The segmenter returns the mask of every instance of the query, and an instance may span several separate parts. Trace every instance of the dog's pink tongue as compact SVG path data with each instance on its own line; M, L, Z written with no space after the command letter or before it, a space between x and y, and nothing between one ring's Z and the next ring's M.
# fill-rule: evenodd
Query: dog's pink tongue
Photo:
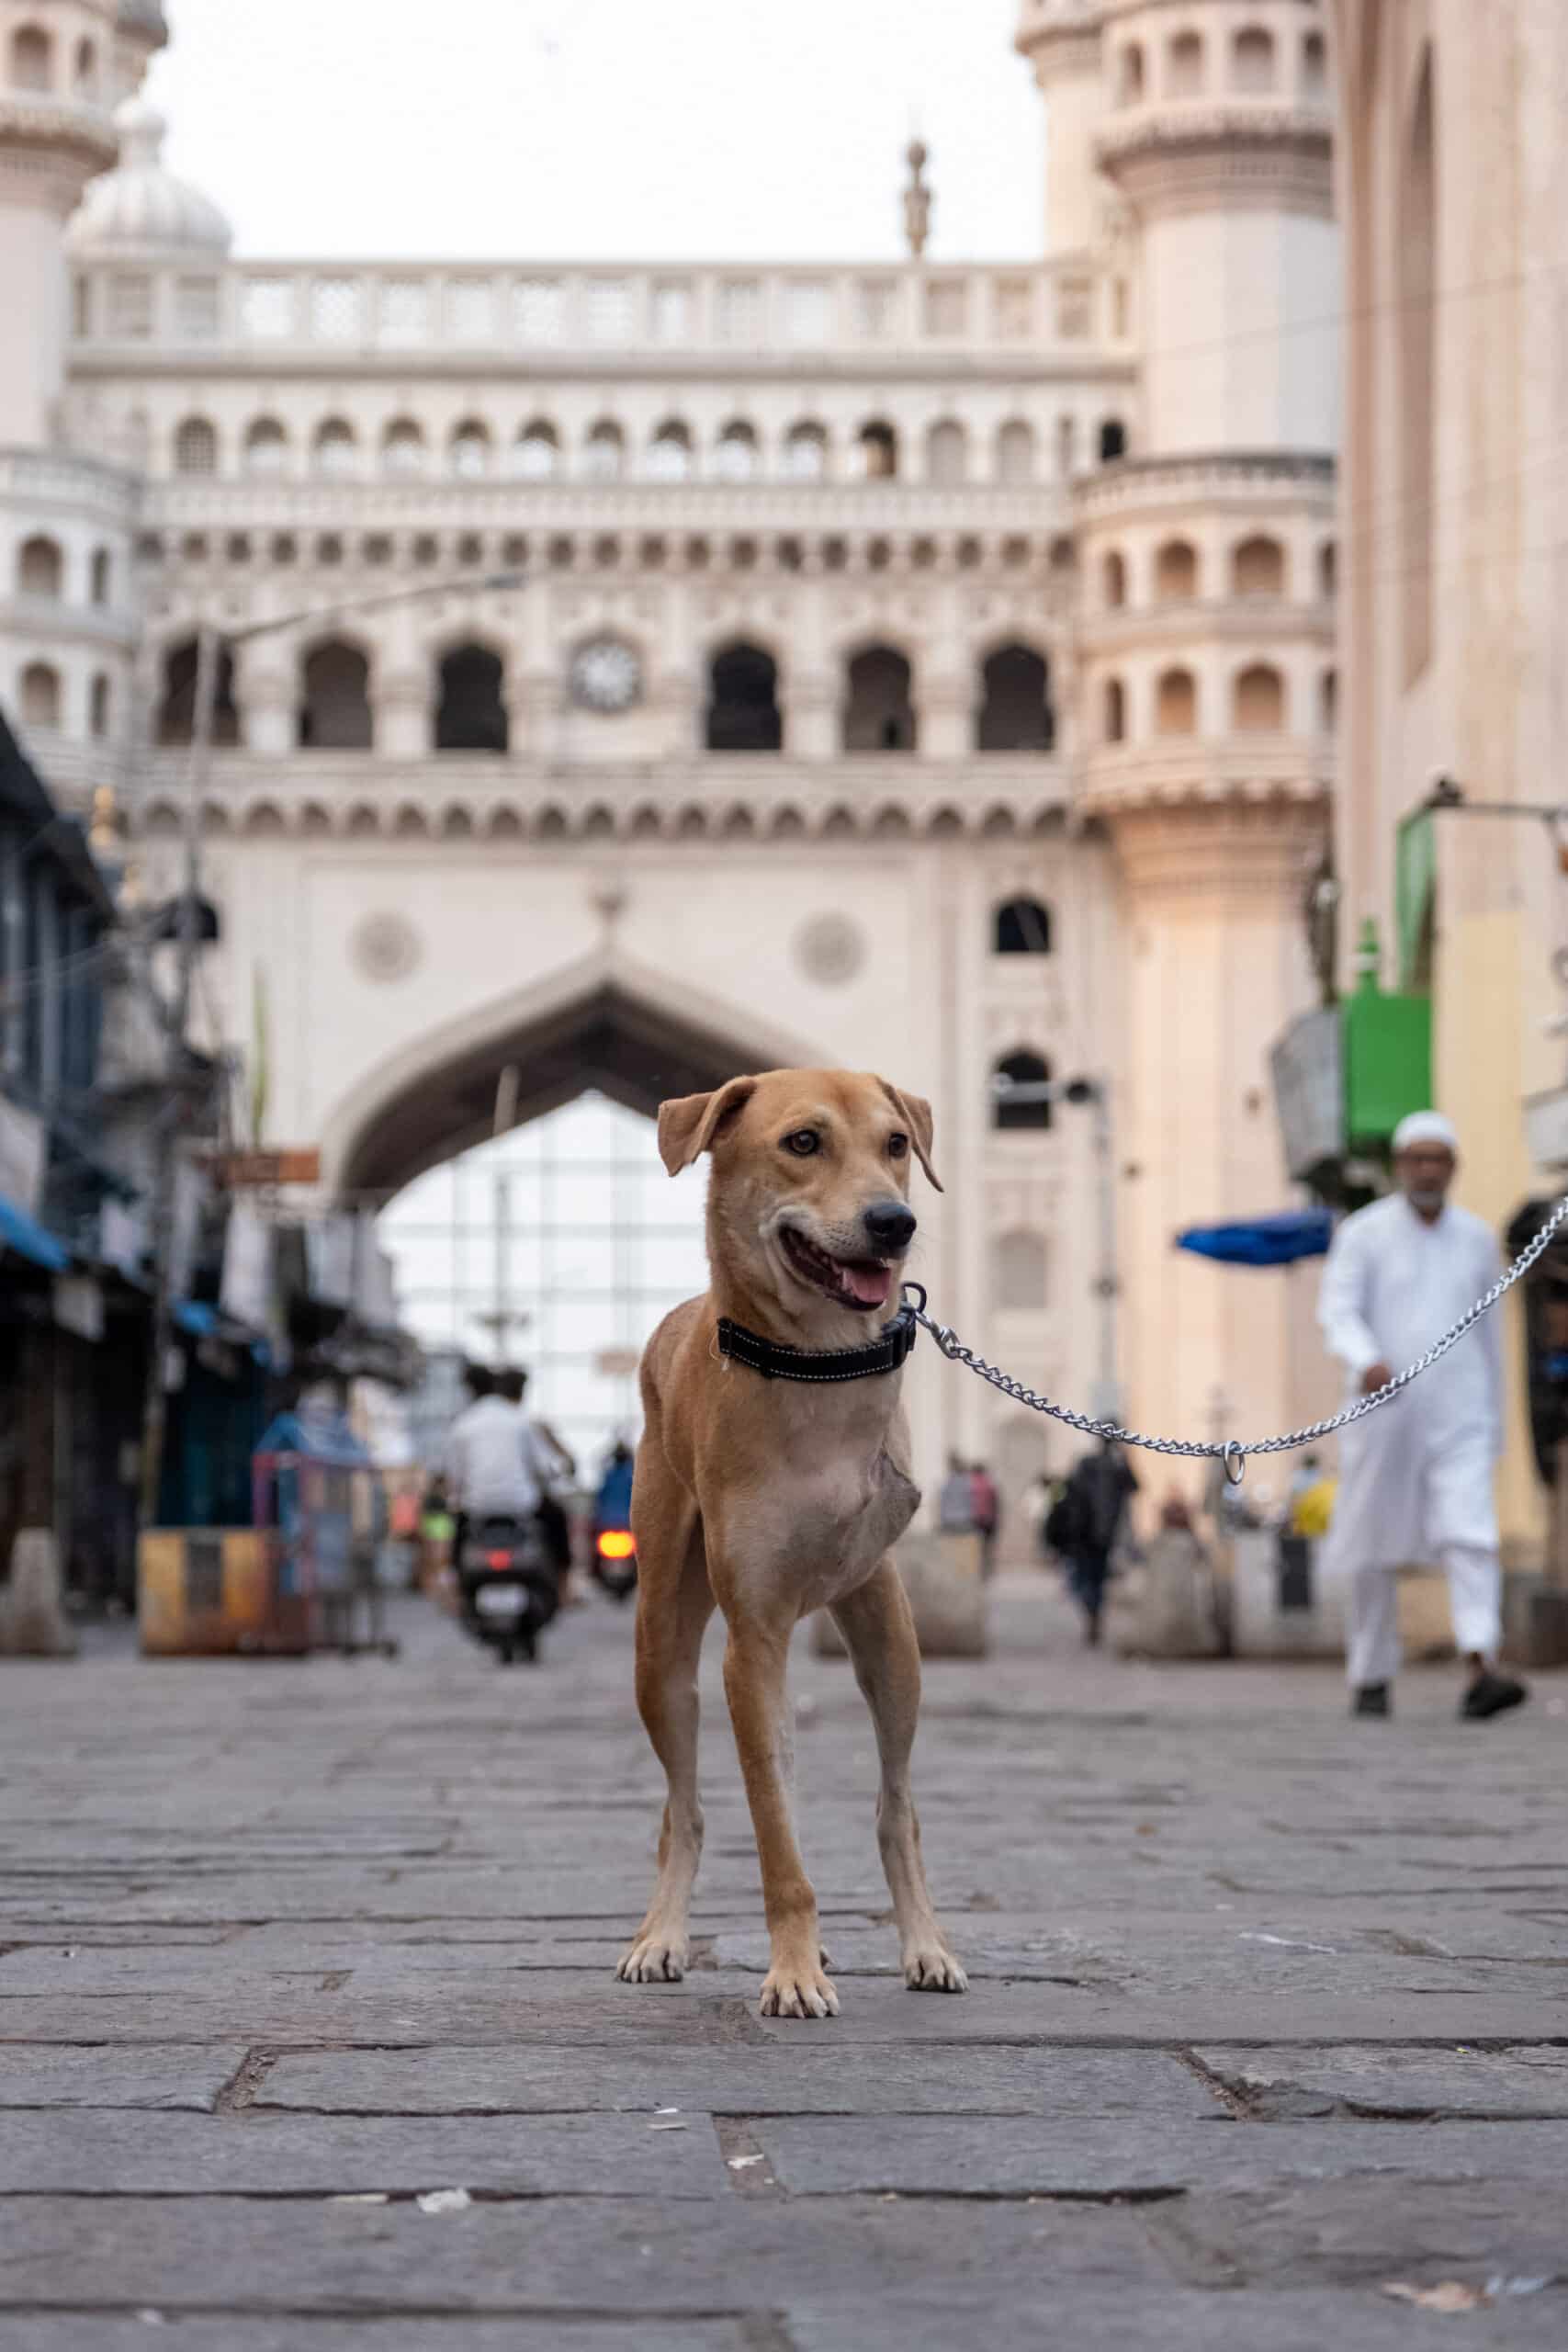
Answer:
M876 1306L886 1302L892 1281L892 1270L886 1267L850 1263L843 1266L842 1271L845 1286L853 1299L862 1306Z

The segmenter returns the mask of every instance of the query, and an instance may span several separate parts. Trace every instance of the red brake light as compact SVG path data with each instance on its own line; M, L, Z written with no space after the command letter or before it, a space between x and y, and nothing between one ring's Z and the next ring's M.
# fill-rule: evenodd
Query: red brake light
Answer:
M635 1556L636 1546L634 1538L628 1531L607 1530L601 1532L598 1539L598 1551L602 1557L610 1560L624 1560Z
M486 1565L492 1570L506 1570L513 1565L513 1555L509 1550L496 1550L486 1554Z

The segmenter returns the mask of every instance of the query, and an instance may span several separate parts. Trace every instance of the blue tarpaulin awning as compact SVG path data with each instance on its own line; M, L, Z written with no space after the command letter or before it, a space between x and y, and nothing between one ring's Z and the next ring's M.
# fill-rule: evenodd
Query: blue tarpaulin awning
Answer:
M1331 1213L1325 1209L1274 1213L1246 1221L1188 1227L1176 1237L1176 1247L1223 1263L1258 1267L1282 1266L1328 1252L1335 1227Z
M65 1272L71 1265L70 1251L27 1211L0 1193L0 1250L12 1250L34 1264L54 1272Z

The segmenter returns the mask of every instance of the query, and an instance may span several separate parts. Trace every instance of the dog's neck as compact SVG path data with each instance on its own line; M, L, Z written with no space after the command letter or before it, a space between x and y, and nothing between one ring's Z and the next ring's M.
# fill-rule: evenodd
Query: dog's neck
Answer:
M900 1309L897 1291L885 1306L864 1314L837 1306L829 1299L802 1298L796 1310L770 1285L749 1280L738 1271L714 1263L710 1269L710 1295L716 1317L727 1317L757 1336L796 1350L829 1351L862 1348L877 1340Z

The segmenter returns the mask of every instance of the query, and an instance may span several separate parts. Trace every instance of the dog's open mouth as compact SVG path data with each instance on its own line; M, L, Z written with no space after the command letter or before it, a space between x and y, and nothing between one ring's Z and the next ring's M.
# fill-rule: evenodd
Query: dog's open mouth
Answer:
M893 1263L873 1258L840 1260L818 1246L795 1227L781 1227L782 1248L795 1272L840 1304L857 1311L870 1311L886 1304L897 1273Z

